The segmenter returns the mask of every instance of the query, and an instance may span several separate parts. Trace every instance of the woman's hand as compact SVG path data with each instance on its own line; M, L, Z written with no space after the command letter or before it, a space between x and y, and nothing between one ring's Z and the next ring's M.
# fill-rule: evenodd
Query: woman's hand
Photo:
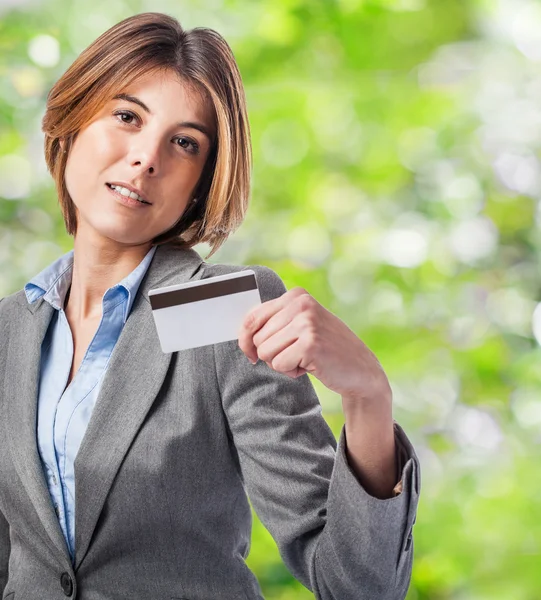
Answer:
M259 357L271 368L290 377L295 378L307 372L313 374L328 388L340 394L345 417L346 451L348 462L366 491L377 498L391 498L398 478L395 457L395 446L392 415L392 394L389 382L377 358L359 338L337 317L324 308L303 288L295 287L278 298L262 303L247 315L239 332L239 346L249 359L255 363Z
M359 405L372 400L380 401L384 399L391 401L391 390L387 377L376 357L364 343L337 317L322 306L303 288L297 287L288 291L278 298L262 303L247 315L239 332L239 347L254 364L260 358L271 368L294 379L307 372L312 374L328 388L340 394L344 401Z

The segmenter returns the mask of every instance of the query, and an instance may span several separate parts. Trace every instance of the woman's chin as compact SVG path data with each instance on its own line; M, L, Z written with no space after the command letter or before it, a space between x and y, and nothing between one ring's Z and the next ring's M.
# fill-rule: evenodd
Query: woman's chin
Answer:
M95 223L91 225L78 223L76 238L83 239L96 243L111 243L117 245L137 246L146 243L155 238L159 232L154 233L145 228L134 226L128 226L118 223Z

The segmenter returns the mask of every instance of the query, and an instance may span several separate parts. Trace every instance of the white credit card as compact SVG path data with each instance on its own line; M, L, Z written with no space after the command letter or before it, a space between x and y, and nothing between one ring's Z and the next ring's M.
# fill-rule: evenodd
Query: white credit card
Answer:
M255 307L262 303L254 271L248 270L175 285L149 290L149 298L162 350L166 353L237 339L240 328L247 314Z

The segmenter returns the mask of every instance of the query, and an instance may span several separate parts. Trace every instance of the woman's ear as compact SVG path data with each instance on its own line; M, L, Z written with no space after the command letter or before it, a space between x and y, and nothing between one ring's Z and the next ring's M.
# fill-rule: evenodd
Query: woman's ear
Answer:
M69 147L67 142L65 138L59 138L60 153L66 154L68 147Z

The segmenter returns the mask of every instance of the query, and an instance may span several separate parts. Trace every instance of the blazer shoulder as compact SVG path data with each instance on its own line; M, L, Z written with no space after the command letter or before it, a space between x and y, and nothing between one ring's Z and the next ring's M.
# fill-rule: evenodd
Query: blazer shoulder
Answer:
M262 265L251 265L245 266L241 265L221 264L215 264L205 263L202 279L216 276L248 270L254 271L262 302L277 298L287 291L287 289L280 276L272 268Z
M18 308L22 304L27 303L26 295L23 288L7 296L0 298L0 315L4 315L11 310Z
M22 301L27 302L24 290L21 290L8 296L0 298L0 339L4 339L7 334L17 322L21 313L20 313Z

